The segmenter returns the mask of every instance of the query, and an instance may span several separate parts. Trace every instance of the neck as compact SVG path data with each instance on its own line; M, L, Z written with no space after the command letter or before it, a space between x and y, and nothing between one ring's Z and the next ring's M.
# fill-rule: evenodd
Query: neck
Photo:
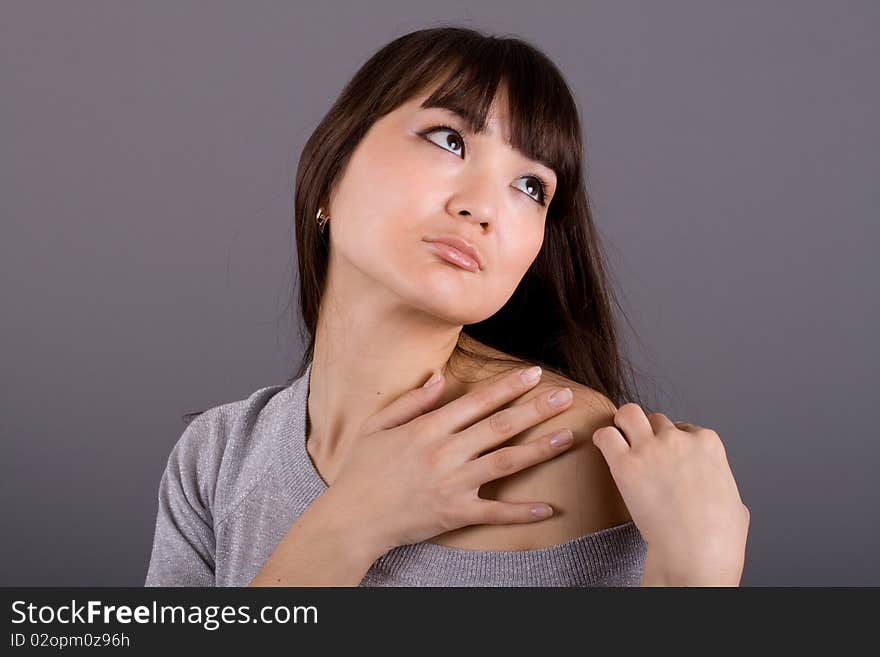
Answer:
M375 300L365 300L362 304L344 305L345 312L322 313L316 333L309 384L307 440L310 452L325 461L335 461L344 456L352 442L360 436L360 427L368 418L382 410L403 394L420 386L436 371L446 372L446 366L454 352L462 327L440 323L436 317L413 308L400 306L377 313ZM447 394L453 389L451 380L447 385Z

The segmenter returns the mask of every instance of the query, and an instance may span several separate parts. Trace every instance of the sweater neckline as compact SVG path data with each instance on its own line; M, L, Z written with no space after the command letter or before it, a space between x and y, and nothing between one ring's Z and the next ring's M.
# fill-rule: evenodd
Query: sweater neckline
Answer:
M486 578L490 581L504 581L514 586L534 581L536 576L558 580L559 584L595 585L621 567L630 567L644 557L644 544L635 523L631 521L607 528L548 547L511 551L485 551L440 545L426 541L396 547L383 555L373 564L364 581L390 575L401 581L422 581L426 566L436 567L461 577L461 583L452 585L471 586ZM312 364L310 360L302 376L290 384L288 412L277 435L281 477L293 501L304 508L329 488L317 470L306 449L307 406Z

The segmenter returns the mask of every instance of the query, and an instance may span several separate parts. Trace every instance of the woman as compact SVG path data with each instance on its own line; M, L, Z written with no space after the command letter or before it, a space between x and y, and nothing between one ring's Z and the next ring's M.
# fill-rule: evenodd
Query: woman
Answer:
M621 449L634 447L633 437L687 435L710 443L705 430L676 428L660 413L647 419L636 404L614 405L634 396L626 383L598 241L583 181L582 144L577 106L555 65L522 40L489 38L469 29L450 27L413 31L382 48L357 72L304 147L297 174L295 208L303 322L308 331L304 362L289 386L273 386L197 415L174 447L160 485L160 506L147 585L627 585L668 582L684 574L674 543L688 537L688 564L706 564L699 574L734 579L743 523L729 520L743 509L717 449L692 471L719 473L711 542L699 535L710 523L684 525L666 509L661 523L657 497L667 493L672 467L641 484ZM533 364L543 367L543 377L520 388L516 374ZM563 387L573 393L558 407L549 406L548 394ZM414 391L430 372L442 373L441 385ZM568 428L573 440L557 449L550 437ZM530 512L542 500L551 505L547 520ZM669 449L647 453L660 464ZM688 443L682 454L709 453ZM684 530L671 540L667 527Z

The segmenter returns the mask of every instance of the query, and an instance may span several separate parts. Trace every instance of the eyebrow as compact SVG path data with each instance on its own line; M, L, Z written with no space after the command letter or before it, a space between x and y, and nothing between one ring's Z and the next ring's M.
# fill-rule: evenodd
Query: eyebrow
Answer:
M431 103L425 102L421 104L419 109L441 109L452 114L462 121L465 125L465 129L472 134L475 132L472 126L472 122L464 110L451 101L435 101ZM538 162L546 167L556 176L556 172L547 160L530 158L518 149L514 149L528 159ZM510 140L504 140L512 148L513 146Z

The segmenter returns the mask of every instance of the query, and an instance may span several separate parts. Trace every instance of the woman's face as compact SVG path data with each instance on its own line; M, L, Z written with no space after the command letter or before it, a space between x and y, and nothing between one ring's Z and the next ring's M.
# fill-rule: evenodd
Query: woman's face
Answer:
M425 91L376 121L356 148L330 198L331 276L344 285L346 276L364 277L381 285L404 302L455 324L472 324L492 316L507 302L542 246L547 208L557 185L553 170L522 155L506 142L507 113L501 92L489 112L487 133L472 135L457 115L442 108L419 109L431 91ZM445 260L425 241L454 235L470 243L480 254L481 268L471 272ZM455 129L433 129L443 123ZM548 185L543 193L539 177Z

